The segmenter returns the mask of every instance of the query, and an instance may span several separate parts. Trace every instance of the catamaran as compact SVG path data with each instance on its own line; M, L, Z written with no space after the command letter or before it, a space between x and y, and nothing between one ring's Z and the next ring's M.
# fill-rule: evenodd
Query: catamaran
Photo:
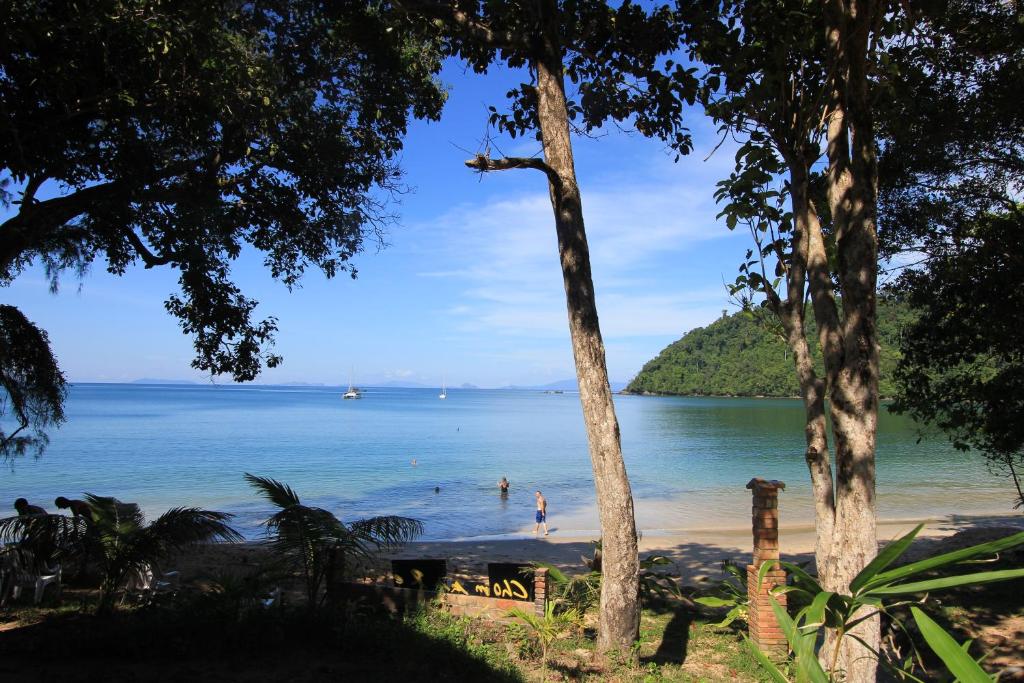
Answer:
M446 379L443 379L442 384L441 393L440 393L438 398L443 400L447 398L446 383Z

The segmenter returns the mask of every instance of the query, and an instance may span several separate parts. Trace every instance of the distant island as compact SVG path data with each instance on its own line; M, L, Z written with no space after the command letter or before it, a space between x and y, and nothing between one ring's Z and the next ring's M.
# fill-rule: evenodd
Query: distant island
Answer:
M782 338L745 313L741 312L729 316L725 315L706 327L696 328L668 346L644 366L623 392L629 394L708 396L789 397L799 395L792 355ZM880 348L880 393L883 397L892 395L894 391L891 376L899 357L899 340L902 330L914 316L905 304L880 299L878 305L878 321ZM809 309L807 315L807 335L819 374L822 368L813 316Z

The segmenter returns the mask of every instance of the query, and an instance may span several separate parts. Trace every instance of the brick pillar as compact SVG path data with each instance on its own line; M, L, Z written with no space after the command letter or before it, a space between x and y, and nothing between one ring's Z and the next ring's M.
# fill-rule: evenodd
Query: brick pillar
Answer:
M755 645L763 651L781 654L786 654L788 645L773 612L768 592L774 586L786 584L785 570L777 563L780 557L778 534L779 521L778 492L785 488L785 483L776 480L768 481L755 477L745 487L752 490L753 564L747 566L748 594L750 601L748 622L750 636ZM758 584L758 572L765 561L771 563L772 568L768 570L759 588ZM776 601L785 608L787 603L785 594L774 596Z
M534 607L535 615L541 618L545 618L547 605L549 581L548 569L543 567L539 567L535 570L534 585L534 595L535 593Z

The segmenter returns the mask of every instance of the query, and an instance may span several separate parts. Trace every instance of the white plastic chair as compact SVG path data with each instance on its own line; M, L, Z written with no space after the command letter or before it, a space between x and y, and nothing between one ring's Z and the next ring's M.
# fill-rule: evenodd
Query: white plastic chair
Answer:
M47 586L54 584L59 595L62 584L62 568L60 564L53 566L44 566L40 569L34 568L31 554L23 550L8 549L3 555L2 567L0 571L3 575L1 583L9 588L11 598L18 601L24 588L33 588L33 604L39 604L42 600Z
M172 571L162 572L159 577L155 574L153 566L145 563L141 568L130 573L126 583L125 594L137 597L144 602L149 602L156 594L174 592L180 586L180 575L178 571Z

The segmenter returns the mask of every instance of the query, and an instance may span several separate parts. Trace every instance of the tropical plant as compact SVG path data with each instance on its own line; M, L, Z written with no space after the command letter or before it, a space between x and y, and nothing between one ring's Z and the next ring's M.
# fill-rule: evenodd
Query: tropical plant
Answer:
M746 621L749 613L749 596L747 592L747 573L745 568L738 565L730 559L722 561L722 569L728 575L721 580L715 590L716 595L708 595L695 598L694 602L706 607L715 608L730 607L721 622L712 625L721 628L730 626L735 620Z
M516 608L509 610L508 614L521 620L525 626L537 640L541 649L542 671L542 680L546 680L548 654L551 644L569 630L580 626L582 619L581 613L574 609L570 609L562 611L556 610L554 601L549 601L546 606L544 617Z
M779 563L791 574L793 584L773 589L773 593L787 592L807 604L792 617L772 596L772 608L791 648L795 681L816 683L841 680L843 673L837 666L842 640L847 637L858 638L850 632L859 622L879 614L888 614L896 628L907 631L891 609L906 602L885 603L892 596L914 596L957 586L976 585L1024 577L1024 568L1008 569L928 578L927 573L1024 544L1024 532L996 540L887 569L904 554L924 525L918 525L914 530L885 547L850 583L848 595L825 590L817 579L799 566L788 562ZM964 681L992 680L954 639L918 608L911 606L911 613L925 640L954 675ZM832 651L815 653L822 628L834 629L838 636ZM880 663L900 678L921 681L911 672L887 662L877 649L871 648ZM759 660L776 682L789 680L780 668L758 651ZM772 563L764 562L759 571L759 584Z
M640 559L639 588L641 597L648 600L656 598L663 600L670 598L683 601L692 607L692 602L682 591L678 583L679 575L672 572L656 571L656 567L665 567L673 564L669 558L661 555L652 554Z
M233 515L192 507L176 507L169 510L148 525L138 505L120 503L116 498L85 494L85 499L92 509L92 518L86 538L90 554L98 562L101 572L99 611L107 611L112 608L115 597L132 575L159 571L160 565L172 554L197 544L214 541L238 542L244 539L226 523Z
M20 515L12 517L0 519L0 543L9 544L20 556L20 562L38 569L62 562L67 558L79 556L87 526L84 520L63 515Z
M261 495L279 509L265 523L270 547L281 559L295 567L301 574L306 587L307 603L312 610L322 604L321 589L326 582L329 587L334 578L344 575L351 560L369 561L375 551L393 547L409 541L421 534L424 528L419 520L400 516L381 516L359 520L346 524L329 511L320 508L303 505L293 489L280 481L246 473L245 478Z
M557 611L574 611L580 614L584 613L597 602L600 596L601 576L600 571L591 571L585 574L569 576L553 565L548 563L536 562L533 566L547 569L550 584L551 602L555 605Z

